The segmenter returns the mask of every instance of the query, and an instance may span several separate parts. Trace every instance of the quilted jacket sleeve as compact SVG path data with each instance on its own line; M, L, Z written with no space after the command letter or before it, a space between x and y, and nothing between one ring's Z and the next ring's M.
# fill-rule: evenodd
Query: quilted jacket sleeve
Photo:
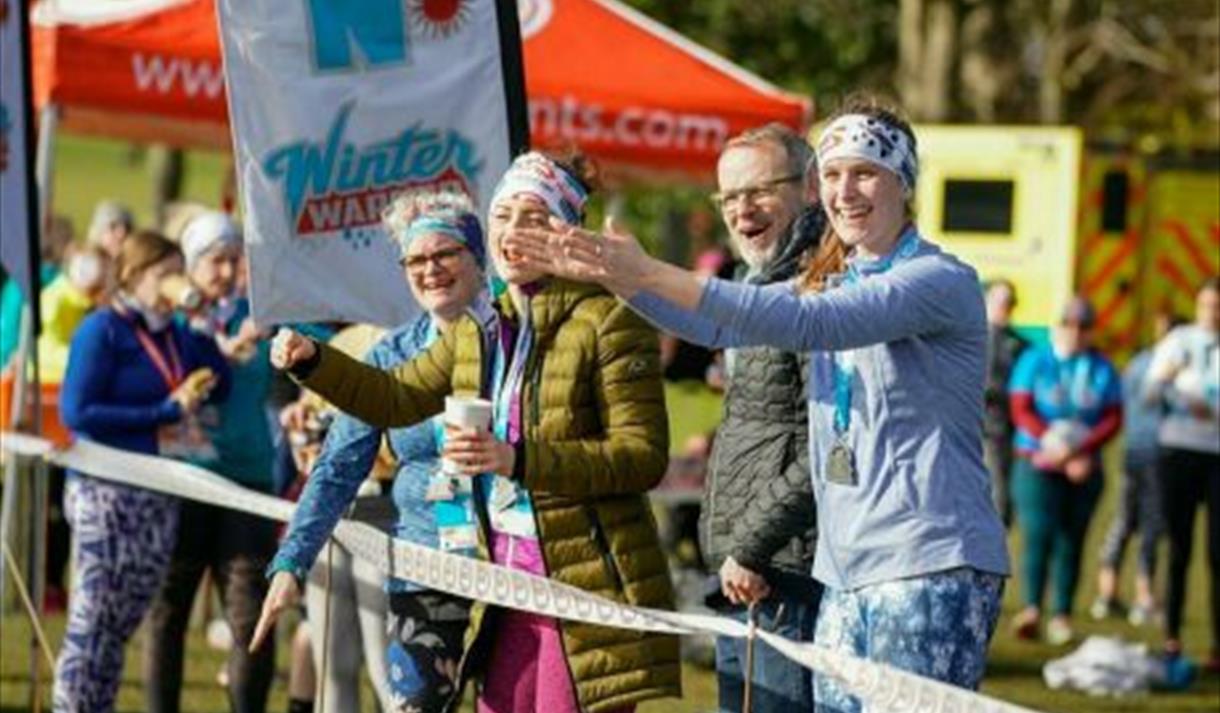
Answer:
M742 516L733 525L731 555L739 563L754 571L761 571L771 560L774 554L789 543L795 537L802 537L816 525L816 512L809 461L808 423L794 423L790 437L788 455L780 477L774 478L751 500ZM808 354L801 354L798 363L799 383L796 392L805 394L805 376L808 372Z
M302 386L314 391L341 410L376 428L383 429L411 426L442 411L444 407L444 397L450 393L457 329L450 330L426 351L392 369L383 370L353 358L325 344L318 344L319 354L315 365L305 374L292 374Z

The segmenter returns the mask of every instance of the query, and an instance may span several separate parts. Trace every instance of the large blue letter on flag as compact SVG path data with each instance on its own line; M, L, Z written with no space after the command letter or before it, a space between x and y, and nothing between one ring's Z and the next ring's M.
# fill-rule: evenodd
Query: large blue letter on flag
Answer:
M219 6L229 102L252 272L251 288L255 317L260 324L338 320L397 325L416 313L391 244L380 227L381 212L397 192L417 187L445 187L467 191L485 208L495 183L511 159L509 118L497 10L497 0L220 0Z

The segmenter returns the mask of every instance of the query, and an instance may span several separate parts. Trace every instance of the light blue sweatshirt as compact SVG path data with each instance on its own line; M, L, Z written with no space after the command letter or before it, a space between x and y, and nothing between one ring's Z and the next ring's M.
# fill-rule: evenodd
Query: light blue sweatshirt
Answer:
M860 279L819 294L797 294L792 284L761 286L709 279L695 313L686 312L650 293L639 293L630 304L647 319L685 339L712 347L770 346L791 351L812 351L809 382L810 462L820 527L813 576L829 587L846 590L963 567L1003 575L1010 571L1004 529L991 501L989 476L982 459L982 425L986 340L984 304L975 270L917 236L909 231L914 250L893 260L851 261ZM847 441L855 458L856 482L850 485L827 481L827 458L836 441L834 359L854 362Z

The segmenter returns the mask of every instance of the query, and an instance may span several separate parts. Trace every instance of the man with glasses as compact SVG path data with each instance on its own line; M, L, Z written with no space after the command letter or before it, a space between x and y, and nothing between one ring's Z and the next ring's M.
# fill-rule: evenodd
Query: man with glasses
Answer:
M700 524L704 554L709 566L720 568L709 603L721 612L744 620L752 603L760 626L797 640L811 641L821 591L811 576L816 522L808 462L805 380L808 357L767 347L731 350L726 355L726 384L723 421L718 429L706 479ZM731 138L719 158L717 173L719 191L711 196L724 221L733 247L744 263L739 278L759 285L793 279L804 257L817 246L826 219L817 202L816 172L811 147L797 134L781 124L768 124ZM813 710L810 672L758 641L753 655L752 708L753 712ZM715 649L721 711L741 711L747 654L745 641L720 637Z

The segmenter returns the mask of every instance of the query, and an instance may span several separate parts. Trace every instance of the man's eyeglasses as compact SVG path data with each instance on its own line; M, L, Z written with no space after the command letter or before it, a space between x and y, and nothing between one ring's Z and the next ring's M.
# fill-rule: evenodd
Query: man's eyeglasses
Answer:
M773 179L754 185L726 191L713 193L710 197L713 204L722 211L735 207L742 200L754 205L761 200L773 199L778 194L780 186L803 179L802 174L792 174Z
M429 263L435 263L438 267L450 270L455 267L459 258L465 250L460 247L455 247L438 250L432 253L413 255L404 259L403 263L408 271L416 273L425 271Z

